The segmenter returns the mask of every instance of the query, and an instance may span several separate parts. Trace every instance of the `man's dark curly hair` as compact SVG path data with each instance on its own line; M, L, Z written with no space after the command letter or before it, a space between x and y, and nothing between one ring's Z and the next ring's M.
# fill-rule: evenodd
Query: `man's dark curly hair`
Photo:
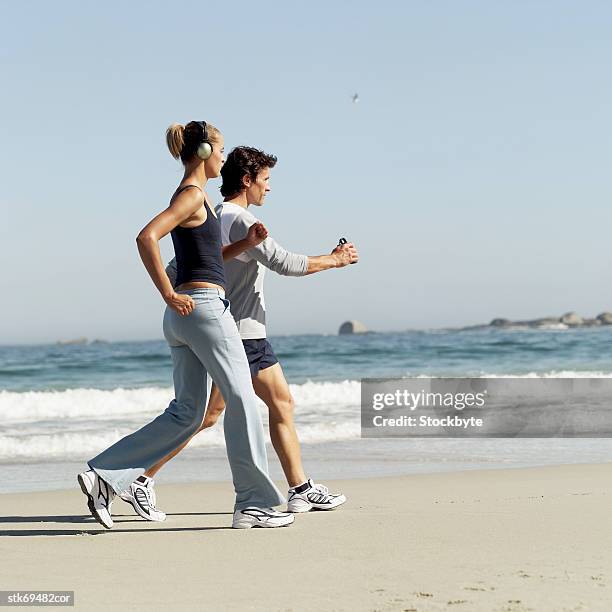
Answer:
M240 146L235 148L229 153L225 162L221 169L222 183L220 190L223 197L230 198L237 196L244 188L243 181L244 176L248 175L254 182L258 173L265 168L273 168L277 162L277 157L266 153L253 147Z

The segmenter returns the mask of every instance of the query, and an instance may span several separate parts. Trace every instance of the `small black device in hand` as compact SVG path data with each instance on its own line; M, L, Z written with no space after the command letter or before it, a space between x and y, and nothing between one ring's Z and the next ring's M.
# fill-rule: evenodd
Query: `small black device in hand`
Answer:
M342 237L339 240L339 246L342 245L347 244L348 242L346 238ZM356 263L358 262L351 262L351 265Z

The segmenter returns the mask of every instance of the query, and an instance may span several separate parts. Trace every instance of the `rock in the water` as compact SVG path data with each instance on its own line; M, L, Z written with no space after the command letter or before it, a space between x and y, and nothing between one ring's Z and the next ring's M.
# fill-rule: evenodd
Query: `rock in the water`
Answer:
M596 317L599 322L604 325L612 325L612 312L603 312Z
M343 323L340 327L338 332L340 335L360 333L364 333L368 331L364 324L358 321L352 320Z
M569 326L578 326L583 325L584 321L581 316L574 312L570 312L565 314L560 318L560 322L565 324Z
M502 318L496 318L491 321L490 326L499 327L506 327L511 325L512 323L510 320Z
M537 329L548 330L565 329L577 327L588 328L612 325L612 312L603 312L595 318L583 317L574 312L569 312L560 317L546 317L529 320L514 321L503 318L495 318L487 325L478 325L461 328L463 330L473 330L491 328L495 328L507 330Z

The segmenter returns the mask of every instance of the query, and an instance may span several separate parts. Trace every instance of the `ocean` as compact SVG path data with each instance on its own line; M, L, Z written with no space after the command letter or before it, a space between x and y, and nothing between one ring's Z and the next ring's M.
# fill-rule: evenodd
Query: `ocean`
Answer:
M377 377L434 376L612 377L612 327L557 330L434 330L340 336L332 335L296 335L269 338L290 383L296 404L296 424L303 447L305 466L317 479L366 476L444 470L608 461L612 454L612 441L605 439L489 439L485 440L423 439L365 440L360 438L360 379ZM86 460L162 412L173 397L171 359L165 341L97 343L80 345L0 346L0 492L74 487L75 470L82 469ZM221 423L194 438L188 449L158 474L161 482L229 479ZM278 479L283 477L272 447L268 447L272 473ZM266 407L260 403L261 413L266 423Z

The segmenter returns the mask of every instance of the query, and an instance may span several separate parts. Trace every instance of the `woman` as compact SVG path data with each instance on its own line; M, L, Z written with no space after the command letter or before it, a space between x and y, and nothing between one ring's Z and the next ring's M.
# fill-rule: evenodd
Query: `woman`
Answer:
M233 528L278 527L293 523L293 516L270 509L285 500L268 476L263 426L257 408L246 356L224 292L223 256L232 257L265 238L265 229L260 225L244 240L229 246L222 254L220 224L204 195L204 188L209 178L218 177L223 163L223 137L217 129L203 122L192 121L185 126L174 124L167 129L167 143L173 157L180 158L185 168L184 175L168 207L147 224L136 240L144 265L167 305L164 317L164 334L170 346L174 369L175 398L161 415L138 431L122 439L88 462L90 470L79 474L78 480L92 514L105 528L112 528L111 505L115 494L125 489L148 469L194 434L202 423L212 376L226 400L225 438L236 494ZM177 287L175 292L164 269L158 243L169 232L172 236L177 264Z

